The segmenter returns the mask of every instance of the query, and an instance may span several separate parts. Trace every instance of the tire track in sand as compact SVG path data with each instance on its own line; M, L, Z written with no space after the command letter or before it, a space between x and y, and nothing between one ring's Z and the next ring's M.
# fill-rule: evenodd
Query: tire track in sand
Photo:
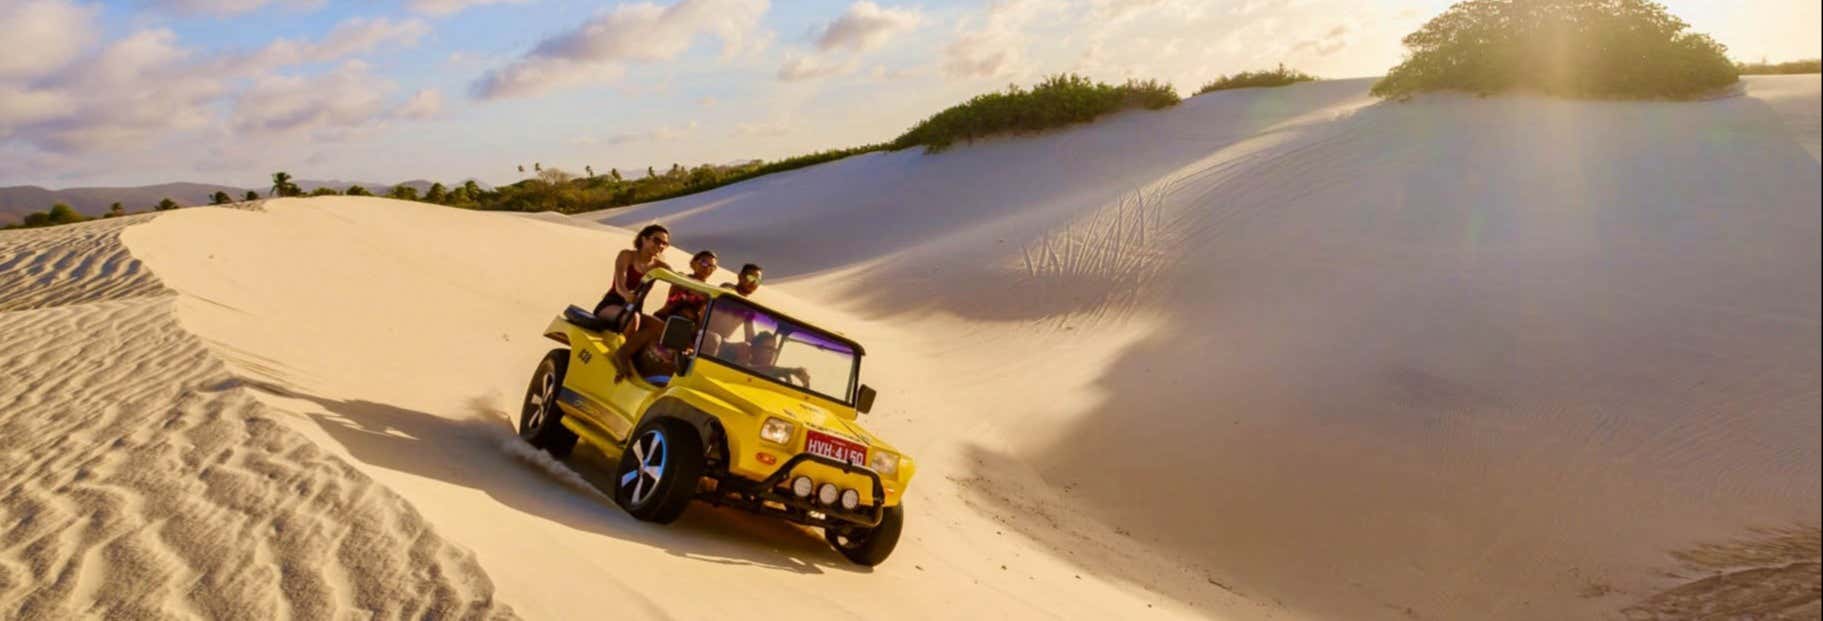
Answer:
M442 539L406 501L276 421L174 317L174 296L118 242L121 230L151 215L0 234L0 420L0 618L56 619L86 616L117 618L511 618L511 609L494 600L492 583L467 551Z

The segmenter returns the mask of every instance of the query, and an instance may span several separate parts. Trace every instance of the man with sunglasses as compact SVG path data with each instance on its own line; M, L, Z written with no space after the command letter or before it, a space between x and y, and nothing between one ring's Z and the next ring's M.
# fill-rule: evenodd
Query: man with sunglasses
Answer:
M721 287L733 289L742 296L750 296L758 289L762 279L762 268L756 264L747 263L740 269L738 281L734 283L723 283Z
M724 312L711 320L704 341L704 353L738 364L746 363L749 352L749 345L756 336L751 318L740 318L728 312ZM720 284L722 288L731 289L743 297L750 296L758 290L762 277L762 268L756 264L748 263L741 268L737 282ZM742 342L728 342L737 328L743 329L746 340Z

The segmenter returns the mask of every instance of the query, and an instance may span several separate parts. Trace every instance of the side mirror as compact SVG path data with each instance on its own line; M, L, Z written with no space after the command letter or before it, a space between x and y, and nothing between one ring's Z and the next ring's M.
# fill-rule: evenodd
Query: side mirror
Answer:
M680 351L694 347L697 329L695 322L680 316L673 316L667 319L660 341L662 346L673 351Z
M877 395L875 390L866 385L861 385L858 390L856 397L856 408L858 412L865 413L870 412L872 408Z

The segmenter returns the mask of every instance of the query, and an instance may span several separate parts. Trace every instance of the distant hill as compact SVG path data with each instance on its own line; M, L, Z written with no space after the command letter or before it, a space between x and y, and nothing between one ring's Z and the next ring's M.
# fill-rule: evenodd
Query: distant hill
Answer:
M226 192L239 199L248 189L227 186L195 183L169 183L157 185L134 187L95 187L52 190L37 186L0 187L0 223L16 222L28 213L45 210L55 203L62 202L68 204L80 213L93 216L105 213L113 202L120 202L129 211L146 211L166 197L184 205L208 204L210 195L219 191Z
M208 184L182 182L137 187L96 187L53 190L37 186L0 187L0 226L17 223L27 214L47 209L57 202L66 203L80 213L92 216L104 214L114 202L120 202L130 212L149 210L162 199L169 198L185 206L207 205L215 192L225 192L239 201L250 189L265 197L267 188L245 188ZM299 180L294 182L305 192L327 187L341 192L354 185L360 185L375 195L383 195L390 191L394 184L363 181L331 180ZM419 179L400 183L417 189L421 195L432 185L432 181ZM493 189L488 184L480 184L484 189Z

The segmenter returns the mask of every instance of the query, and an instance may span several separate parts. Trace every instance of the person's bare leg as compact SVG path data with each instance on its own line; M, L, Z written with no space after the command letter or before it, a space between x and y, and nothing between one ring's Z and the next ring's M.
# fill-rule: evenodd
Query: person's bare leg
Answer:
M635 372L632 355L646 347L650 346L660 338L662 330L655 321L642 323L646 324L633 333L614 353L612 360L617 372L615 379L616 383Z

